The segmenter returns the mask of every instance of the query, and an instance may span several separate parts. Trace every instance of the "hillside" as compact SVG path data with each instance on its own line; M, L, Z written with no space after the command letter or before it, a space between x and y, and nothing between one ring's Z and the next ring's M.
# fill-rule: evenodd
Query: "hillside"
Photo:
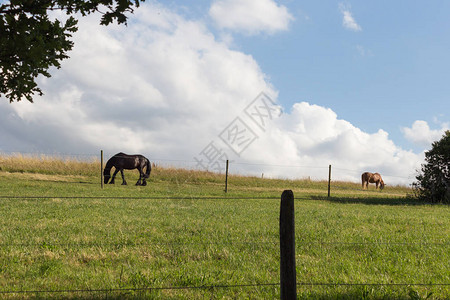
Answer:
M30 156L16 155L14 156L0 156L0 176L7 178L20 178L20 180L29 180L78 183L89 183L94 184L98 183L99 187L101 182L100 163L95 157L89 161L81 161L56 157L42 156ZM160 195L166 192L167 196L174 195L196 196L205 194L219 196L224 196L225 182L225 174L205 171L163 167L153 165L148 187L140 187L136 190L127 189L122 191L115 191L121 194L143 190L147 194ZM228 180L228 191L227 195L234 196L251 193L256 196L280 196L283 189L291 189L306 195L321 197L328 196L328 182L305 179L292 180L263 178L251 176L236 175L230 172ZM331 197L368 197L401 198L412 194L412 189L404 186L387 186L383 191L375 190L375 186L371 184L368 190L362 190L360 183L336 181L331 180ZM138 170L125 170L125 176L129 185L134 185L138 178ZM116 186L120 185L122 181L119 173L116 180Z

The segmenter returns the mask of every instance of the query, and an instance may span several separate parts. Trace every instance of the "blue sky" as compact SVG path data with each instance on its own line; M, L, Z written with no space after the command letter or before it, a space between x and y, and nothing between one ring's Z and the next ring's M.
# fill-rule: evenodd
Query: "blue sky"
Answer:
M305 101L331 108L337 113L339 118L347 120L367 132L375 132L381 128L389 132L390 137L405 148L420 151L421 147L404 138L401 128L411 126L415 120L425 120L432 129L442 129L442 123L449 123L450 99L450 87L448 80L450 65L449 53L450 45L450 2L446 1L294 1L276 1L280 5L287 7L294 19L289 24L288 29L272 34L263 33L250 36L246 31L234 31L234 47L253 56L279 92L278 101L287 108L296 102ZM210 1L183 1L188 8L187 17L205 17L208 13ZM343 23L343 8L349 12L360 29L347 28ZM210 24L216 34L220 36L221 30Z
M102 148L108 156L118 152L141 153L158 163L180 162L181 166L200 167L215 149L215 161L209 161L205 168L211 169L223 163L225 157L233 161L235 173L264 174L268 177L326 178L329 163L335 166L334 179L358 181L362 171L377 171L388 177L384 180L392 184L410 184L433 141L440 139L450 125L450 88L448 77L450 66L450 2L368 1L187 0L183 1L147 1L130 16L128 26L100 26L98 14L79 19L79 30L74 36L75 47L60 69L51 71L52 77L37 79L46 95L34 97L34 105L26 101L10 104L4 99L0 103L0 152L10 152L97 155ZM263 126L252 119L251 109L257 109L270 102L272 114L264 120ZM65 18L60 12L53 12L53 18ZM286 174L286 166L296 167ZM247 136L232 135L244 131Z

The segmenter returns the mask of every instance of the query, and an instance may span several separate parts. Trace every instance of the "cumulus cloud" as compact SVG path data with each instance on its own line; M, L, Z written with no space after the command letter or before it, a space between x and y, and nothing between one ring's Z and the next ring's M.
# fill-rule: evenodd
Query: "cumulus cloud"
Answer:
M283 31L288 29L290 22L294 19L285 6L279 5L274 0L217 0L211 5L209 13L210 16L220 28L241 32L250 35L264 33L272 34L279 31Z
M422 120L417 120L413 123L411 128L407 127L403 127L402 131L406 139L417 145L425 148L429 148L433 142L439 140L443 136L444 132L450 128L448 123L440 123L441 129L431 129L427 122Z
M44 98L35 98L35 105L22 102L9 105L2 103L2 114L10 114L17 124L15 136L20 136L14 145L21 150L26 149L31 145L40 145L47 149L57 148L61 151L90 151L101 149L115 151L144 152L161 157L184 156L209 134L218 131L227 121L222 116L231 115L262 90L275 93L256 62L251 56L232 50L224 43L217 41L203 23L187 20L159 5L146 4L138 9L128 27L118 26L101 27L93 15L80 20L80 28L75 37L75 46L60 70L55 71L51 79L42 79L40 83L45 93ZM54 130L66 135L69 142L60 144L55 138Z
M343 20L342 25L343 23L344 28L348 29L352 31L362 31L362 29L360 25L356 22L350 10L350 5L342 3L339 3L339 9L343 16Z
M357 180L362 171L378 171L383 174L399 176L388 179L390 183L408 183L423 158L419 155L400 149L389 138L388 133L381 129L374 133L366 133L336 115L331 109L304 102L297 103L269 122L264 130L255 125L249 125L257 137L238 157L220 142L219 135L237 117L251 124L243 113L249 103L263 90L276 104L277 92L252 56L231 49L226 43L217 40L202 21L189 20L159 5L144 3L136 13L126 28L119 26L100 27L96 18L89 16L80 20L80 29L75 36L75 48L60 70L54 71L52 78L40 78L40 84L45 93L44 97L35 99L35 104L24 102L10 104L5 101L0 101L0 151L36 152L74 154L96 154L102 148L108 156L118 152L141 153L155 161L169 159L192 162L209 143L217 140L222 152L227 152L232 160L234 172L264 172L267 176L297 178L305 177L326 178L328 164L333 164L333 179Z
M250 147L245 154L254 161L261 163L268 161L286 167L261 168L267 175L272 174L277 177L312 177L318 179L326 179L328 174L328 165L331 164L333 169L333 178L344 180L358 181L362 172L366 171L379 172L386 176L388 182L406 184L411 183L416 171L423 160L423 155L404 150L397 146L390 140L387 132L381 129L374 133L368 133L364 132L347 121L339 119L335 112L330 109L305 102L293 104L292 110L284 114L275 120L272 128L266 133L262 134L254 147Z

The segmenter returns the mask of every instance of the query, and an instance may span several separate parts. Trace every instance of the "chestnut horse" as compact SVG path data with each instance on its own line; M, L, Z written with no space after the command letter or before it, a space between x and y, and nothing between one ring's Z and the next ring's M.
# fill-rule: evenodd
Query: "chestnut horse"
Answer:
M361 177L362 181L362 188L366 187L368 190L368 184L371 183L375 183L376 185L376 190L378 187L379 184L380 186L380 190L382 190L383 189L385 185L380 174L378 173L376 173L364 172Z
M123 182L122 185L126 185L127 183L124 177L123 169L138 169L140 175L139 179L136 184L144 186L147 184L146 179L150 177L151 168L150 161L145 157L141 155L128 155L122 152L116 154L108 160L104 169L104 182L106 185L111 178L110 184L114 184L116 175L120 170ZM112 178L110 174L112 167L115 167L115 171L112 176ZM146 173L144 173L144 166L146 169Z

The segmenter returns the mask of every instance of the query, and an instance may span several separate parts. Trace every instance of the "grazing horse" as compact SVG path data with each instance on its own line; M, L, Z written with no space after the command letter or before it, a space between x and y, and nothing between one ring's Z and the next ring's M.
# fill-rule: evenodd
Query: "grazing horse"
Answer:
M146 179L150 177L151 168L150 161L145 157L141 155L128 155L122 152L116 154L108 160L104 169L104 183L107 184L111 176L110 174L112 167L115 167L115 171L112 176L110 184L114 184L116 174L120 171L123 181L122 185L126 185L127 183L124 177L123 169L138 169L140 175L139 179L136 184L144 186L147 184ZM144 175L144 167L146 167L146 172Z
M378 187L379 184L380 186L380 190L382 190L383 189L385 185L380 174L378 173L376 173L364 172L361 177L362 181L362 188L364 189L365 185L368 190L368 184L371 183L375 183L376 185L376 190Z

